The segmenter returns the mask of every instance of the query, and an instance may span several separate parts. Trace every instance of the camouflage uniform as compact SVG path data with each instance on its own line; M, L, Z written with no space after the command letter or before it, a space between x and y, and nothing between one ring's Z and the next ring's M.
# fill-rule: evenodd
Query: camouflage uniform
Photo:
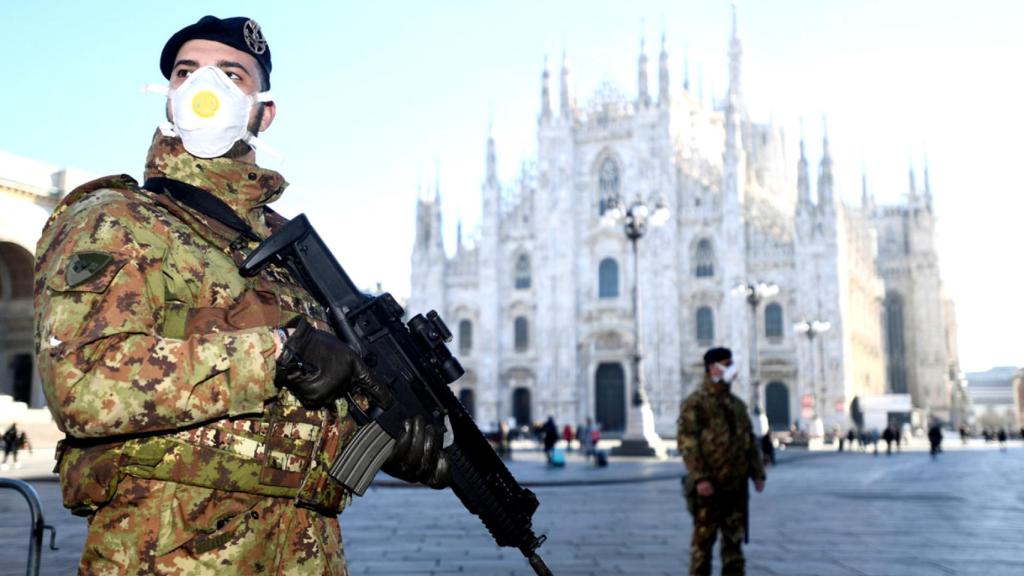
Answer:
M764 480L765 472L756 445L745 403L729 392L728 386L714 382L706 377L703 386L688 397L681 405L677 428L678 446L688 470L685 486L687 503L694 520L693 538L691 544L690 575L710 576L712 561L711 554L717 532L721 530L723 537L721 551L723 565L722 574L741 575L745 572L741 545L745 534L746 492L748 479ZM696 483L709 480L714 488L714 496L704 498L696 493Z
M47 402L66 438L57 453L65 506L89 518L89 531L79 570L82 574L199 574L204 573L346 574L338 516L349 496L326 476L326 469L356 429L343 400L328 409L306 410L288 390L276 388L273 330L300 313L325 330L323 310L279 268L271 267L255 278L241 278L236 265L259 243L163 194L140 189L128 176L105 178L74 190L54 211L37 246L35 290L37 351ZM202 188L223 201L262 238L285 221L265 206L279 197L287 184L278 173L225 158L201 159L184 152L180 140L156 134L147 159L146 176L168 178Z

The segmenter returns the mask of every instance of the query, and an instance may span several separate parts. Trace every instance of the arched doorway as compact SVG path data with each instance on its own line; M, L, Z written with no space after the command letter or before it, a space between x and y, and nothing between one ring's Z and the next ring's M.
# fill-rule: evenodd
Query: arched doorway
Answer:
M0 300L30 300L33 295L33 278L34 258L28 250L16 244L9 242L0 242Z
M769 423L770 429L776 431L784 431L789 429L790 421L790 407L789 392L787 386L781 382L771 382L766 386L765 393L766 413Z
M601 363L597 369L595 379L595 398L596 402L595 411L597 421L604 432L622 432L625 428L626 404L625 374L621 363Z
M512 414L516 421L516 426L528 426L532 425L531 402L531 392L529 388L519 387L513 390L512 402L513 406Z

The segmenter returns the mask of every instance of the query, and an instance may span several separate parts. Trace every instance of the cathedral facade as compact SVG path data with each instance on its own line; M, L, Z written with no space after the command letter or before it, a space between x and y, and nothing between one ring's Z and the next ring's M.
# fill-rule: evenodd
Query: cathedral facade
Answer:
M472 246L463 242L461 230L454 255L448 255L443 244L441 194L419 198L409 311L438 310L454 332L454 349L468 373L453 386L484 429L513 417L519 425L554 416L559 425L594 418L609 435L627 429L636 348L642 350L643 381L659 435L672 437L680 401L703 382L702 354L712 346L732 347L741 370L733 391L766 416L774 430L845 428L862 421L861 399L907 394L916 415L948 419L956 371L953 308L943 295L934 240L935 225L927 176L923 192L912 186L905 205L877 207L865 189L861 206L848 206L836 194L827 135L813 173L801 140L799 158L789 160L783 130L748 117L741 87L742 46L733 17L728 97L718 106L705 106L684 84L672 85L663 37L655 82L649 81L649 61L641 43L635 95L626 95L608 83L600 86L586 105L576 103L564 58L555 97L548 65L542 73L537 158L513 183L498 182L494 139L487 140L480 232ZM669 219L639 239L637 262L621 225L607 225L609 200L669 206ZM756 303L745 296L741 286L770 287ZM643 313L638 327L631 293L638 286Z

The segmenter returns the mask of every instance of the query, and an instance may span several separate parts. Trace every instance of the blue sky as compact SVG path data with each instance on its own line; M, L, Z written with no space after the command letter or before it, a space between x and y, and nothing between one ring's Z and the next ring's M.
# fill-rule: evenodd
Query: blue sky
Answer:
M102 174L126 172L138 177L152 132L162 116L162 98L139 93L141 84L164 81L158 70L158 54L168 36L205 14L250 16L261 23L274 55L273 89L280 113L264 139L285 155L284 163L263 159L260 164L281 170L293 185L277 208L287 215L308 212L358 284L380 283L398 295L407 295L417 183L439 180L446 207L448 238L453 241L457 213L470 230L478 219L485 137L492 121L502 179L513 180L522 159L532 156L539 99L539 78L545 53L556 64L566 49L581 102L599 82L609 79L633 94L639 41L646 34L649 55L655 62L660 33L666 32L674 82L680 85L686 56L693 86L701 85L708 99L726 90L730 5L727 0L507 2L457 1L411 2L92 2L7 0L0 5L0 73L0 150ZM744 46L744 91L755 118L785 125L794 154L802 118L811 162L819 158L822 118L826 116L839 187L846 199L858 200L862 166L879 203L898 201L906 192L910 162L919 170L927 153L940 228L940 254L946 285L958 305L962 363L967 370L1024 363L1021 345L1013 336L1024 323L1018 292L1024 276L1014 252L1024 197L1018 171L1024 88L1017 59L1024 53L1024 3L1010 1L902 0L766 0L741 2L738 17Z

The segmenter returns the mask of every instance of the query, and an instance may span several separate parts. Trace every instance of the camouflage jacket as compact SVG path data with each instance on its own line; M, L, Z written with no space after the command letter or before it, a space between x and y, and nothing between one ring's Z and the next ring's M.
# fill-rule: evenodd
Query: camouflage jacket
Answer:
M765 479L765 473L752 430L745 403L730 392L727 386L713 382L706 377L702 387L694 392L681 404L677 427L678 447L693 483L708 479L719 489L739 489L747 479Z
M340 488L327 481L324 471L355 429L343 401L331 410L306 410L290 393L275 386L273 329L300 313L324 327L322 309L280 269L271 268L254 279L240 277L236 266L256 244L197 211L177 204L167 196L139 188L132 179L124 176L98 180L73 192L54 211L37 246L35 287L36 341L44 392L58 426L69 436L70 447L88 446L65 455L60 465L67 506L72 485L101 482L84 498L93 509L123 474L182 482L202 487L298 498L313 507L339 510L345 500ZM157 134L147 158L146 176L168 178L202 188L223 201L261 237L271 234L271 220L284 221L265 206L279 197L287 184L278 173L224 158L200 159L184 151L179 140Z

